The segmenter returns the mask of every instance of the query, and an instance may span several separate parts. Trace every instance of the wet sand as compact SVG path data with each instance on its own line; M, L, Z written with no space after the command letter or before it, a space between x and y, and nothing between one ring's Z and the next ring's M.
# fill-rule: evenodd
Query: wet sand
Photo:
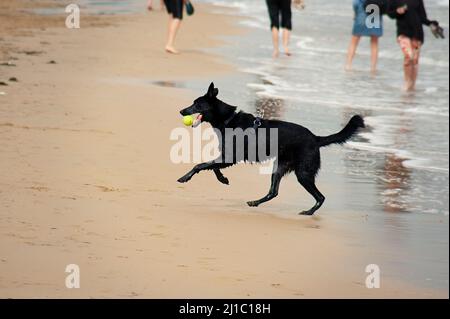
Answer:
M10 61L17 66L0 66L0 80L9 84L0 88L0 126L2 158L0 169L0 297L131 298L277 298L354 297L359 298L448 297L448 291L421 288L392 278L382 279L381 289L366 289L365 270L371 251L354 244L354 238L324 213L314 217L280 218L269 213L276 203L261 210L248 208L244 202L265 195L269 178L258 174L257 167L242 165L225 171L231 186L220 185L212 174L199 174L186 186L175 181L193 165L174 165L169 158L171 130L182 125L178 112L200 94L183 89L159 86L122 84L119 79L136 78L158 81L203 80L208 83L211 79L236 72L233 66L200 49L224 44L216 36L246 32L236 27L236 18L209 13L211 7L198 5L195 17L185 19L178 43L183 55L167 55L163 50L167 15L158 11L118 18L102 17L102 27L88 25L78 30L63 29L64 18L42 30L35 23L22 34L2 31L2 40L10 49L3 51L3 62ZM65 288L65 267L69 264L80 265L81 289ZM310 203L309 195L299 191L297 197L304 203ZM332 185L323 184L324 191L332 192ZM281 193L278 204L290 196ZM7 81L14 76L18 82Z

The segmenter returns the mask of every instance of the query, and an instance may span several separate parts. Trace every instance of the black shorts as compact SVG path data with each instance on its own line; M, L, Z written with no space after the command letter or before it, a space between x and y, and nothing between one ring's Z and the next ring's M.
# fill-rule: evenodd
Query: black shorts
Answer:
M285 29L292 30L292 19L291 0L266 0L267 5L271 22L271 29L275 28L279 29L280 27ZM280 21L280 15L281 17L281 24Z
M164 0L165 5L168 13L172 15L174 19L180 19L180 21L183 17L183 0Z

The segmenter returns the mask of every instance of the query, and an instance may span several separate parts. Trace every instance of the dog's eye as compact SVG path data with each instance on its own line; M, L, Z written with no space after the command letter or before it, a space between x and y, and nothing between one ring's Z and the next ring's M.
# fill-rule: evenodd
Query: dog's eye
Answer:
M207 110L207 105L204 103L199 103L201 104L196 104L195 107L196 110L200 112L203 111Z

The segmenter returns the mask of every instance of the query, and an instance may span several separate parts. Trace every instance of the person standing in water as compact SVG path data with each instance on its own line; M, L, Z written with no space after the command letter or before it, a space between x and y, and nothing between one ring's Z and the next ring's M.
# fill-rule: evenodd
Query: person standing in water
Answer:
M346 70L351 70L354 57L361 37L370 37L371 43L371 72L375 72L377 67L379 46L379 39L383 34L383 24L381 10L377 16L373 11L374 19L379 19L378 23L374 23L370 28L367 24L368 13L366 11L366 0L353 0L354 20L351 41L348 49L346 66Z
M167 42L165 48L166 52L173 54L179 54L179 52L174 46L175 39L178 31L180 27L183 16L184 0L164 0L165 6L169 15L168 31Z
M390 4L388 10L388 14L391 18L396 19L397 31L397 40L404 56L404 60L403 65L404 71L405 91L414 91L418 72L420 49L424 42L424 37L423 24L431 27L433 33L437 37L443 37L443 31L438 22L429 20L424 6L423 0L390 0Z
M282 41L284 52L287 56L291 55L289 48L290 33L292 29L292 12L291 8L292 0L265 0L268 8L271 25L272 36L273 46L273 57L279 57L279 32L280 26L282 29Z

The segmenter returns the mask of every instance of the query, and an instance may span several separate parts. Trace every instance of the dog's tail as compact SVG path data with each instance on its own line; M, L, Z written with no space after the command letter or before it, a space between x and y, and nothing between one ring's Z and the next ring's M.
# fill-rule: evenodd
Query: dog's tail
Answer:
M330 145L331 144L343 144L348 140L357 132L359 128L364 128L365 126L363 118L359 115L354 115L350 120L346 126L339 132L335 134L323 137L319 136L317 137L319 146L321 147Z

